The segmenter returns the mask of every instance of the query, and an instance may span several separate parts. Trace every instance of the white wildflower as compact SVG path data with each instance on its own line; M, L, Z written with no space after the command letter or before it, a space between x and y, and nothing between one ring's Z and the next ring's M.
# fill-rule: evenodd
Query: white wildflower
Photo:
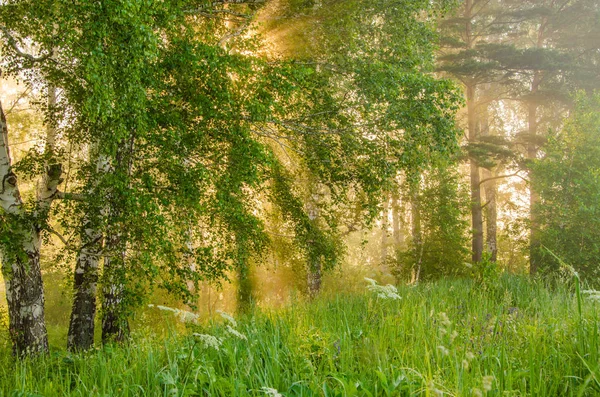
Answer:
M272 388L268 387L262 387L261 390L264 393L272 397L283 397L283 395L279 393L277 389Z
M435 382L434 384L433 380L430 380L427 385L427 386L429 390L434 396L439 397L437 396L442 397L444 394L444 392L436 387Z
M199 319L199 316L191 312L182 310L178 310L180 311L176 314L180 321L184 323L197 323Z
M467 351L465 355L467 360L471 361L472 360L476 357L475 356L472 352L468 351Z
M243 334L238 331L229 325L228 324L226 328L227 332L236 337L243 340L247 340L247 337Z
M452 323L445 312L442 312L438 314L438 317L442 325L446 327L449 327Z
M594 290L583 290L582 293L585 294L588 299L594 302L600 302L600 291Z
M472 396L477 397L483 397L483 394L481 390L477 388L473 388L472 391Z
M187 311L169 307L160 305L154 305L150 304L149 307L155 307L160 310L172 312L181 322L188 323L192 322L197 323L200 317L194 313Z
M458 334L459 333L455 330L451 333L450 337L450 341L451 343L457 338Z
M447 356L449 353L449 351L445 346L439 345L437 348L443 356Z
M492 384L494 380L494 377L489 375L482 377L482 388L486 391L490 391L492 388Z
M371 284L367 286L367 290L374 292L378 298L387 299L398 300L403 298L399 295L396 287L390 284L386 285L387 286L378 285L375 280L368 278L364 279Z
M233 316L228 313L225 312L220 310L215 311L232 326L235 327L237 326L237 323Z
M371 284L373 286L377 286L377 282L373 279L365 277L364 280L365 280Z
M222 339L214 336L206 334L194 333L193 335L202 341L207 348L210 347L214 348L215 350L219 350L220 347L222 343Z

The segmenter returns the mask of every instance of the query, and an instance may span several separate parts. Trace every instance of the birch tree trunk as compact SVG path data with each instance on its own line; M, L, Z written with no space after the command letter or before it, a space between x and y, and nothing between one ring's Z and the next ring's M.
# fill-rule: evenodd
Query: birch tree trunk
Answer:
M420 190L419 181L411 187L410 197L411 203L411 230L415 256L415 267L413 271L411 283L418 283L420 276L423 251L423 239L421 227L421 210L419 200L419 188Z
M47 213L58 191L58 186L61 182L62 168L58 165L49 166L38 191L38 197L34 214L27 213L22 202L16 175L13 173L8 140L8 125L0 102L0 204L3 221L11 232L10 240L0 245L0 254L2 261L2 272L5 282L9 319L9 331L14 354L18 356L39 354L48 352L48 344L44 308L44 292L40 264L40 249L41 245L39 219Z
M383 205L382 217L381 244L381 252L380 256L381 256L380 260L381 264L385 264L387 260L388 252L388 220L389 206L388 197L386 193Z
M122 342L129 336L129 323L124 308L126 249L126 241L120 224L116 220L120 218L122 209L119 208L114 195L109 195L108 202L105 208L105 214L112 223L108 226L104 242L104 260L102 280L102 343ZM123 161L122 154L118 152L116 164L121 165ZM115 170L107 160L107 173ZM131 173L131 165L129 161L128 172ZM133 151L133 143L131 143L130 155Z
M123 309L124 287L124 283L122 271L124 267L125 257L125 253L121 246L121 236L113 229L108 232L105 241L105 248L106 254L104 257L102 295L102 339L103 343L114 342L123 342L129 334L129 325Z
M318 255L311 254L308 259L307 270L307 283L308 293L310 297L315 297L320 292L322 284L322 264L321 259ZM319 214L320 212L318 204L319 200L319 194L313 186L311 186L311 196L307 205L307 211L310 222L317 223Z
M104 241L104 262L102 280L102 342L124 342L130 332L128 318L125 305L126 269L126 253L127 241L126 226L120 220L125 212L117 195L117 190L109 193L104 211L109 221ZM124 185L130 187L130 179L133 165L135 142L135 134L128 136L128 141L123 140L117 152L113 164L107 158L106 165L106 172L111 173L125 175Z
M98 270L102 248L102 234L91 221L90 216L85 216L83 228L81 233L82 245L76 260L76 266L74 274L74 298L69 327L67 345L68 350L73 351L81 351L90 349L94 345L94 340L96 305L96 296L98 277Z
M246 257L245 260L241 261L237 266L238 288L237 311L240 313L245 313L249 311L253 304L254 297L253 290L252 281L250 271L250 265Z
M77 256L74 274L74 298L69 327L67 343L68 351L81 351L90 349L94 345L95 322L99 265L102 253L103 235L100 227L102 208L95 208L95 212L90 211L84 216L83 223L80 233L81 239L81 246ZM105 157L99 155L97 160L96 171L101 173L108 171L108 162Z
M309 258L307 277L308 292L310 297L315 297L320 292L322 284L322 264L320 258Z
M393 231L394 247L397 259L400 252L404 244L404 238L403 231L401 228L403 222L401 218L402 217L399 199L399 195L396 189L392 194L392 217Z

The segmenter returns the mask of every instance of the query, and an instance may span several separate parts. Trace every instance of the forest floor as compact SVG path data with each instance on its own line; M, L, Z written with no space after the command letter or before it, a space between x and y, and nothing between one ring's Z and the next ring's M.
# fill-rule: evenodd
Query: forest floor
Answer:
M349 396L585 396L600 395L600 341L597 303L569 282L550 287L515 276L504 276L486 283L463 280L447 280L398 288L399 300L392 290L373 287L361 294L325 295L312 302L297 301L285 308L269 311L256 309L253 313L233 318L225 313L208 322L188 324L187 328L160 336L150 329L142 329L135 332L130 343L124 346L106 346L78 356L57 349L45 358L29 361L15 361L6 348L0 352L0 395L13 396ZM163 311L164 316L173 317L173 312Z

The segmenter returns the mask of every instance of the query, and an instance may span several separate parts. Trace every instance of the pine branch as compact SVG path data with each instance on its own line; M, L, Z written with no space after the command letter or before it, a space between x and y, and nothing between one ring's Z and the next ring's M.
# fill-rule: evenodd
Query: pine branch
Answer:
M516 172L512 174L503 175L499 175L494 177L486 178L482 180L479 182L479 186L480 186L486 182L493 180L505 178L514 177L518 177L524 181L526 182L530 182L529 180L519 174L519 172Z

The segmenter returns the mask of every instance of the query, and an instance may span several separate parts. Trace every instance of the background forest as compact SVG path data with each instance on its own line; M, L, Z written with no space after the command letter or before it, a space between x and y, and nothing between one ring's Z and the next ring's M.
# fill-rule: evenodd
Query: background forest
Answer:
M0 2L0 184L0 253L3 283L0 305L0 347L6 360L31 359L53 351L71 365L79 353L143 339L141 333L159 330L167 312L196 323L195 335L207 346L226 343L206 330L218 308L249 317L248 327L264 320L265 333L272 337L270 309L282 306L281 318L288 318L289 340L310 340L307 353L315 374L328 363L340 371L341 344L317 332L292 335L299 317L287 311L296 306L317 323L333 312L345 312L339 297L344 294L358 317L345 320L350 340L359 339L347 324L365 322L357 313L375 311L383 316L378 340L394 341L395 321L438 327L444 343L410 353L417 363L428 356L441 368L456 368L453 384L445 389L438 373L392 379L380 361L374 380L328 380L294 389L295 377L254 384L220 386L213 373L201 388L185 392L197 342L185 352L185 377L161 378L140 394L213 395L279 394L274 381L290 395L370 395L414 395L481 395L509 390L536 395L582 395L598 388L598 333L581 325L597 317L593 300L582 306L582 294L595 297L600 263L600 4L597 0L216 0L8 0ZM472 309L501 327L534 309L542 322L576 311L579 317L551 334L579 332L569 351L556 347L555 369L545 375L528 363L528 380L500 378L493 364L483 364L474 381L463 379L475 357L476 347L455 353L456 365L443 361L457 336L459 320L448 320L446 312ZM421 311L418 295L440 303L456 289L462 291L452 309ZM1 393L19 390L44 395L76 393L70 379L57 389L7 387ZM560 353L573 356L570 382L561 383ZM93 383L98 395L138 394L115 389ZM242 332L235 320L224 312L223 332ZM23 385L35 380L36 366L22 369ZM376 298L360 301L365 277ZM392 319L402 294L405 319ZM498 347L490 356L523 346ZM519 374L520 359L507 360ZM223 364L216 372L231 373L230 364ZM361 360L358 348L347 361ZM491 326L462 324L472 330Z

